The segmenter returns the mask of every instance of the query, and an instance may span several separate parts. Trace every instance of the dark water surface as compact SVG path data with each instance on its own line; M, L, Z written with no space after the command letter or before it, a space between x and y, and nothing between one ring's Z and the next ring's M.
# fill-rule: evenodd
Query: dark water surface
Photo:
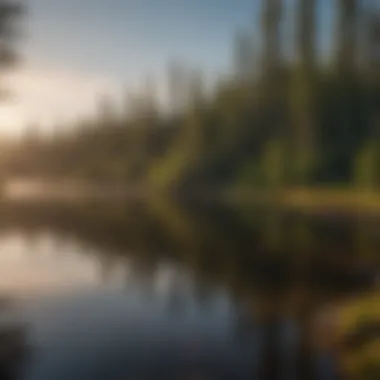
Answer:
M196 379L306 379L329 378L332 356L321 356L310 337L310 321L327 307L373 286L377 272L380 243L379 221L372 219L330 216L310 217L283 214L272 210L259 210L247 204L232 208L219 205L137 204L114 204L17 204L0 206L0 291L4 299L0 307L0 370L9 371L16 369L15 375L8 377L31 380Z

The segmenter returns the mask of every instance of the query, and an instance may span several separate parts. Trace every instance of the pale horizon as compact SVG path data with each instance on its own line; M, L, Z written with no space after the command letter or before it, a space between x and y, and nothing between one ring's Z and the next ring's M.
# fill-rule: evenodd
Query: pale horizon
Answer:
M155 79L161 94L166 83L167 65L174 60L182 61L191 68L203 70L206 80L211 81L221 73L227 72L231 67L234 35L240 30L251 32L256 41L260 28L260 0L221 0L205 3L200 0L187 1L159 0L112 0L112 7L99 0L83 0L79 3L75 0L29 0L27 16L22 21L24 38L17 44L22 60L5 79L5 85L12 93L12 100L0 104L0 135L19 135L31 124L39 125L42 129L67 123L95 113L97 99L104 95L109 96L117 102L125 101L126 92L137 92L147 75ZM332 12L320 12L321 19L327 26ZM289 15L295 0L287 0ZM293 31L287 30L284 35L287 39ZM327 9L325 1L322 9Z

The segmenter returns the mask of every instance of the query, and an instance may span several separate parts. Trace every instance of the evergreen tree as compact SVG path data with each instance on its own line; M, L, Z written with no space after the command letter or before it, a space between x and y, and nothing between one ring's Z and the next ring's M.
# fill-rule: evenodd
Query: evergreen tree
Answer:
M298 31L297 36L299 61L294 74L291 98L293 111L293 119L290 123L294 126L292 139L294 147L293 166L293 180L297 184L306 185L310 179L312 172L316 154L316 134L318 129L315 111L316 44L316 0L299 0L298 15Z
M18 22L24 11L24 7L22 3L8 0L1 0L0 3L0 70L5 70L14 66L18 59L18 56L15 50L15 41L19 36L20 27ZM4 98L9 95L8 89L0 88L0 97Z

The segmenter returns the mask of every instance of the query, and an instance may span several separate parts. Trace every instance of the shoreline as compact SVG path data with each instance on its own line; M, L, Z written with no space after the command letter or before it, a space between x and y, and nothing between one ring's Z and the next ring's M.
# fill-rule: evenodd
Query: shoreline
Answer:
M275 207L285 211L313 214L343 214L371 216L380 216L380 190L339 189L326 187L302 187L256 190L252 188L242 188L228 189L207 187L195 189L191 191L187 190L185 194L164 192L140 185L112 184L94 184L89 182L69 181L29 181L21 183L6 184L1 197L1 203L36 202L65 202L108 201L141 201L159 198L172 199L174 203L180 201L191 202L219 202L231 204L241 202L271 208Z
M237 190L230 192L225 192L223 198L230 203L243 202L252 202L263 206L272 207L277 207L287 211L301 212L309 214L343 214L371 216L380 216L380 191L376 191L348 189L318 188L288 188L274 191L257 191Z

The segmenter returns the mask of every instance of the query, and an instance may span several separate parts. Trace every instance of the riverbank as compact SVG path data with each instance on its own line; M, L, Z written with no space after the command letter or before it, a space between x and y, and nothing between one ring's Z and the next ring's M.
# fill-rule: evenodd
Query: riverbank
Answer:
M114 184L106 182L98 183L78 179L70 180L64 179L60 180L16 179L7 181L3 186L2 193L2 200L6 202L78 202L97 200L101 201L118 200L140 200L148 197L148 193L140 186L121 184Z
M229 202L252 202L270 207L278 207L285 210L315 214L359 214L380 216L380 191L365 191L354 189L309 188L290 188L273 191L255 191L244 189L240 189L224 193L223 198Z
M275 190L256 190L252 188L242 188L225 190L209 187L185 192L187 193L179 198L193 202L202 201L219 201L228 203L247 202L267 207L273 207L285 210L310 214L359 214L371 216L380 216L380 191L322 187L316 188L287 188ZM11 181L3 187L3 201L53 201L57 202L72 201L101 200L105 201L116 200L132 201L163 197L177 199L177 196L172 197L166 192L156 192L154 188L144 188L140 186L130 186L126 184L95 184L84 181L32 181Z

